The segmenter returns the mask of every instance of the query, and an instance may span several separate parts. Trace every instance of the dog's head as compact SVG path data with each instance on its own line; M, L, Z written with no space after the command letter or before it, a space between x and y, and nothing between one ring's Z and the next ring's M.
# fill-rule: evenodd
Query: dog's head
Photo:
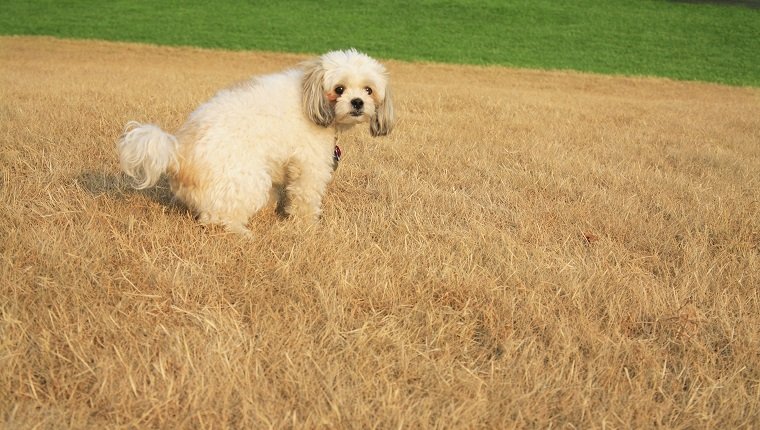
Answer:
M365 121L369 122L372 135L377 136L389 134L394 124L394 112L386 69L379 63L370 57L352 49L344 51L333 51L304 64L303 93L303 102L304 112L311 121L321 126L340 125L351 125Z

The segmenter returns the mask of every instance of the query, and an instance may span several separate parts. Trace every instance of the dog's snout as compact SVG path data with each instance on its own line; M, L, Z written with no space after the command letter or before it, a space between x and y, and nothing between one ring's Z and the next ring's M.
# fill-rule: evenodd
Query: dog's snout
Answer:
M360 98L355 98L351 100L351 104L354 109L357 110L361 110L363 107L364 103L362 99Z

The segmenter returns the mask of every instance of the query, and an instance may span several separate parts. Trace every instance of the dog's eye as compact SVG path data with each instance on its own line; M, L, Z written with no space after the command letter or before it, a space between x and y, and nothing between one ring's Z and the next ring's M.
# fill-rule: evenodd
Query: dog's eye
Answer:
M368 95L371 95L373 92L372 88L368 87L365 87L365 91L366 91Z
M337 86L334 91L338 95L342 95L344 93L345 89L343 86Z

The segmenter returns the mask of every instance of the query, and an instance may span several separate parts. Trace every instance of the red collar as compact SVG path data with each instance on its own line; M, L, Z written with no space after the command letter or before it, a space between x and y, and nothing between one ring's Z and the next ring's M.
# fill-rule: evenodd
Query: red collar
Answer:
M334 149L333 160L333 170L337 169L338 163L340 161L342 153L341 150L338 145L335 145Z

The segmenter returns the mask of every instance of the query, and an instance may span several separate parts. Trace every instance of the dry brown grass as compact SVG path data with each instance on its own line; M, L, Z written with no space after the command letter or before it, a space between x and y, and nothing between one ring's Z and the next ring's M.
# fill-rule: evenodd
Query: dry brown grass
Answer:
M118 170L114 142L127 119L149 120L173 130L196 105L217 90L252 74L279 70L303 59L293 55L217 52L108 43L0 37L0 418L7 428L475 428L535 427L539 428L758 427L760 416L760 90L664 80L390 62L401 121L391 137L373 140L364 129L341 137L344 156L327 196L323 223L313 229L293 224L267 211L251 221L255 242L200 226L161 189L133 192Z

